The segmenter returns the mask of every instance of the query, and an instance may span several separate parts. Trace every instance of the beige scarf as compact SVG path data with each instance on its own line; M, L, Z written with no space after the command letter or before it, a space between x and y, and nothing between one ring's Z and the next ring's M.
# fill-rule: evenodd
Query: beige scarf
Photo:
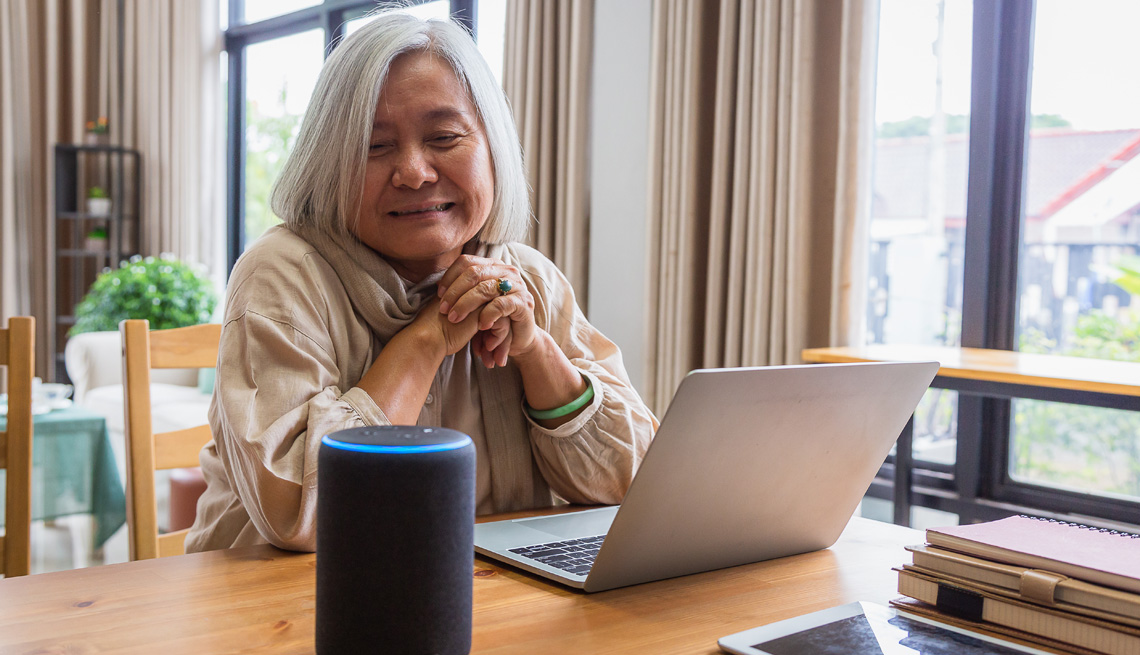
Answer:
M476 382L479 386L493 502L496 513L552 505L553 499L550 490L534 462L527 423L522 414L521 403L523 392L520 374L511 362L507 366L489 370L478 364L474 365ZM443 273L439 272L406 289L399 275L383 257L351 235L332 235L311 226L300 226L291 230L312 245L337 273L357 313L364 318L383 347L393 336L411 322L422 308L435 295L437 284ZM516 258L508 246L479 243L467 246L471 254L510 262Z

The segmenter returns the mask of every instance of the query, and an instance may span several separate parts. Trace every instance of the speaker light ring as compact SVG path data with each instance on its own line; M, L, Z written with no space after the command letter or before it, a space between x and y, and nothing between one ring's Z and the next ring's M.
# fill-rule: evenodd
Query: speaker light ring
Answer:
M333 439L326 435L321 438L323 444L333 448L358 452L396 454L407 454L436 452L460 449L472 443L471 438L465 435L463 439L445 443L431 444L389 445L348 443Z

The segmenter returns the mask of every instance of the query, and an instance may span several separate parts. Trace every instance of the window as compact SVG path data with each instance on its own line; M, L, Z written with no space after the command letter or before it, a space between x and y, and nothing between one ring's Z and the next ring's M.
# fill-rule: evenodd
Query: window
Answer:
M245 50L245 130L244 135L245 157L243 176L245 184L244 203L244 226L245 244L250 243L272 225L280 222L269 209L269 191L296 139L303 114L316 83L323 57L325 39L321 29L314 29L248 45Z
M319 4L321 0L244 0L242 7L238 10L238 14L242 17L240 22L247 24L256 23L263 20L290 13L301 9Z
M325 56L340 38L363 24L377 4L374 0L229 0L225 10L225 61L227 78L228 256L230 269L249 244L279 220L269 209L269 191L295 139ZM408 0L404 11L423 17L441 17L449 15L473 30L471 18L475 18L479 48L492 66L501 69L506 0Z
M872 343L900 343L959 346L963 287L963 248L965 235L969 139L972 9L971 0L881 0L876 103L876 135L869 247L869 319L867 340ZM951 465L955 462L957 392L931 388L915 411L914 458Z
M1105 1L1082 3L1079 10L1060 0L1037 0L1030 99L1031 117L1024 177L1026 182L1018 276L1017 350L1140 362L1140 297L1128 291L1128 276L1140 281L1140 137L1140 67L1136 64L1128 28L1140 21L1140 6L1133 2ZM1116 410L1028 400L1014 400L1008 474L1016 481L1088 492L1140 498L1140 412Z
M867 342L967 346L1140 361L1140 100L1140 65L1130 54L1128 27L1140 20L1140 7L1128 0L1094 0L1076 4L1062 0L881 0L875 143L868 269ZM932 389L915 413L916 504L959 514L963 520L991 518L1016 506L1138 523L1140 513L1140 412L1036 401L983 398Z

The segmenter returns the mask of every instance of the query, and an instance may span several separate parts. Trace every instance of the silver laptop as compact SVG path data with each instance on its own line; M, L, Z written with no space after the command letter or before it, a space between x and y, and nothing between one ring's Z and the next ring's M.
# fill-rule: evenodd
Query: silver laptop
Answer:
M829 548L840 535L939 367L937 362L843 364L694 370L681 382L622 505L556 515L476 524L475 551L589 593Z

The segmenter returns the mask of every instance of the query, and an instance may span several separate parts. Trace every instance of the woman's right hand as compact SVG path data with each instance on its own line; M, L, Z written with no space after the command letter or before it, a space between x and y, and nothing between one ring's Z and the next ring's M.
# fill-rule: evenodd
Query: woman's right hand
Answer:
M439 312L440 299L434 298L422 308L416 317L408 327L413 329L432 346L440 348L443 356L453 355L466 346L478 332L478 312L473 312L462 321L455 323L450 322L447 316Z
M412 321L389 340L357 385L371 396L393 425L414 425L417 421L439 366L444 357L456 353L469 343L478 330L478 312L458 323L452 323L438 309L440 300L436 299L426 304Z

